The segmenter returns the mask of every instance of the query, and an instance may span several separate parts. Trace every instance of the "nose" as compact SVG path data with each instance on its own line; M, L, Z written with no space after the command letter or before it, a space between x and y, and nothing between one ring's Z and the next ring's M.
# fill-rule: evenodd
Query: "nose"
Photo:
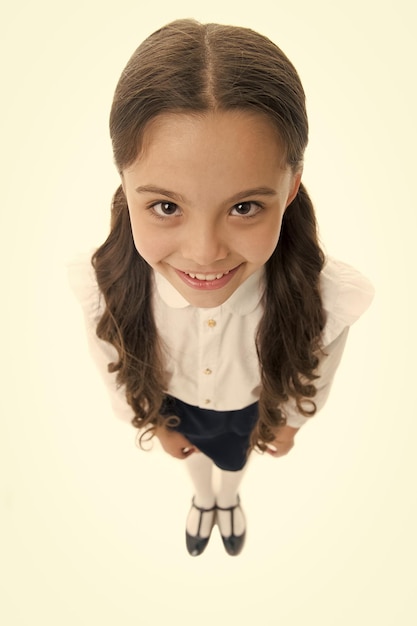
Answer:
M208 222L208 220L199 220L189 226L184 233L182 244L182 257L190 261L195 265L203 267L210 267L216 262L226 258L229 252L224 231L219 224L213 224Z

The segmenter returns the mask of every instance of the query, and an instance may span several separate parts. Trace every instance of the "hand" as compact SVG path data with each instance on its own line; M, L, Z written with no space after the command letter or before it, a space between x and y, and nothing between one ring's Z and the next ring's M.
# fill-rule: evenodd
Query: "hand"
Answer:
M284 425L278 429L275 439L269 443L266 452L272 456L276 457L280 457L285 455L293 448L294 444L294 438L299 429Z
M179 432L162 427L158 427L155 433L165 451L172 456L179 459L184 459L193 453L199 451L191 443L188 439L187 439Z

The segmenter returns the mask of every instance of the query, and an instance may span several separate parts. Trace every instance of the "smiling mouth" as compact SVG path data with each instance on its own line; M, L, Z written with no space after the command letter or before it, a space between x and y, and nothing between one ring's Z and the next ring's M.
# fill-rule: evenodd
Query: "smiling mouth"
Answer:
M185 284L194 289L199 290L214 290L219 289L227 285L231 281L241 265L238 266L230 270L224 272L212 273L187 272L177 269L175 270L177 274Z
M222 278L224 276L228 275L231 270L221 273L213 274L215 273L209 274L204 274L188 272L183 272L187 275L194 279L205 281L209 281L218 280Z

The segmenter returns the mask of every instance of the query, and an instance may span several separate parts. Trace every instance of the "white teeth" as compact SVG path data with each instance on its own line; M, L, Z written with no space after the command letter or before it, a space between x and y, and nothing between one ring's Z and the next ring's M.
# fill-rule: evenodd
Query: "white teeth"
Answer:
M229 271L228 271L224 273L214 274L207 274L191 273L187 273L191 278L201 280L212 281L216 279L220 279L221 278L229 273Z

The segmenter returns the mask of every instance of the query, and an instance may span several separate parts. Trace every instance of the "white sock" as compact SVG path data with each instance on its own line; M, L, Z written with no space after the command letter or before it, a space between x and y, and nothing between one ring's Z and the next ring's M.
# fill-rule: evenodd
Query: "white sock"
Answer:
M213 469L214 465L212 460L201 452L195 452L185 459L186 466L194 486L194 503L201 508L212 508L215 504L215 496L212 483ZM196 508L192 507L187 518L186 526L187 530L191 535L196 536L200 517L200 513ZM202 521L199 533L201 537L208 537L211 531L213 520L214 512L202 513Z
M247 466L247 464L242 470L236 471L230 471L220 470L220 476L219 489L216 498L217 505L223 508L227 508L236 505L238 501L238 490ZM225 537L229 537L232 533L231 519L232 515L231 511L222 511L217 508L217 521L221 534ZM239 536L243 534L246 528L245 518L241 508L237 508L233 511L233 519L234 523L233 530L234 535Z

